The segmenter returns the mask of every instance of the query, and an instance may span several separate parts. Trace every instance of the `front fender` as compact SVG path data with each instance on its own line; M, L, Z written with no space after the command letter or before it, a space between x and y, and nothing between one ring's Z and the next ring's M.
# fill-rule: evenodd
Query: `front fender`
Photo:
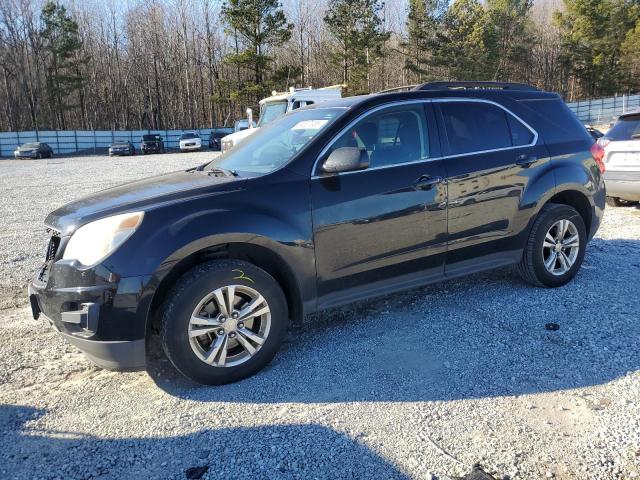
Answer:
M155 290L179 262L203 250L226 244L249 244L267 249L287 266L296 283L304 304L311 304L315 296L316 283L315 260L313 245L308 183L298 177L281 177L275 181L256 181L251 189L228 192L222 195L193 198L185 202L159 206L148 210L138 231L117 251L106 261L105 266L122 277L148 275L149 281L140 294L139 315L146 318Z

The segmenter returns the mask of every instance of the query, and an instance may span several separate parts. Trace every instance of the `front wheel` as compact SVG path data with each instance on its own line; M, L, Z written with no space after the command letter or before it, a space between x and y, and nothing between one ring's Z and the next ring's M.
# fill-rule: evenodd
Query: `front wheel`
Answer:
M286 334L288 320L286 300L280 286L268 273L249 263L235 260L207 262L195 267L181 278L171 292L163 312L161 338L164 351L176 369L195 382L211 385L231 383L253 375L269 363L276 353Z
M587 237L584 221L578 212L570 206L557 204L548 204L543 207L535 221L524 250L523 257L517 268L519 273L524 280L534 285L542 287L558 287L566 284L575 276L582 263L586 249Z

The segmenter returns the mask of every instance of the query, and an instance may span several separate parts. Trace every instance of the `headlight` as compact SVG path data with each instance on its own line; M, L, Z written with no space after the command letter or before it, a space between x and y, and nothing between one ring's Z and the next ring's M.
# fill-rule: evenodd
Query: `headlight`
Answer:
M144 212L136 212L111 216L83 225L72 235L64 251L63 259L74 259L87 266L96 264L114 251L128 239L138 228L144 216Z
M223 139L221 142L221 148L224 152L233 148L233 140L229 139Z

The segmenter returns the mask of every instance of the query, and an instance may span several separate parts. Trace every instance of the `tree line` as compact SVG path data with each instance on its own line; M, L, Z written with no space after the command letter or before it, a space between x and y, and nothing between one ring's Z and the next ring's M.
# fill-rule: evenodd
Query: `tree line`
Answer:
M345 95L363 94L409 84L441 80L489 80L522 82L559 93L568 100L640 91L640 0L503 0L410 0L385 3L381 0L269 0L142 0L129 2L26 0L0 0L0 130L89 129L174 129L229 125L273 90L283 91L291 87L342 85Z

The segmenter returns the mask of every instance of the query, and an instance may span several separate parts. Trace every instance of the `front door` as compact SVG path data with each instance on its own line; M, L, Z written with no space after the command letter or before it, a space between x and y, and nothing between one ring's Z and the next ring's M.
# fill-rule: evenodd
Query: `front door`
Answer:
M342 147L357 147L366 151L370 161L369 169L326 175L316 171L311 183L315 250L318 281L319 307L326 307L348 302L366 296L386 293L386 288L408 286L429 276L442 276L446 243L446 183L438 181L446 177L441 160L428 161L431 150L423 102L415 102L375 109L348 126L319 160L318 165L335 149Z

